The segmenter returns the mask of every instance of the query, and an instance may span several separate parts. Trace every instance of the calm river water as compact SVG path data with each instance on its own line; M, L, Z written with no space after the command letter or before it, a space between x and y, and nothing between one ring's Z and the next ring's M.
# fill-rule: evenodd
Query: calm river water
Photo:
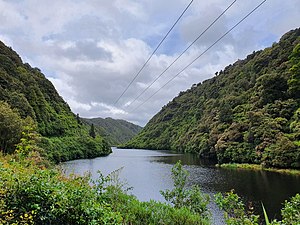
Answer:
M171 169L174 164L180 159L185 167L190 173L190 180L189 185L196 184L200 185L203 191L211 196L218 192L226 192L232 189L243 198L244 201L252 201L254 205L260 208L260 202L263 202L270 218L279 218L280 214L280 210L285 200L300 192L300 176L286 175L273 172L260 171L238 170L223 169L214 167L214 163L199 159L197 156L189 154L178 154L167 151L120 149L113 148L113 153L108 156L92 159L77 160L61 163L67 174L69 174L73 172L77 174L91 173L93 179L97 179L97 171L100 170L105 176L115 170L122 168L120 175L121 180L126 181L129 187L133 187L131 193L138 197L141 201L146 201L151 199L163 201L163 198L158 191L172 188ZM209 206L214 218L212 223L217 225L222 224L222 213L213 202Z

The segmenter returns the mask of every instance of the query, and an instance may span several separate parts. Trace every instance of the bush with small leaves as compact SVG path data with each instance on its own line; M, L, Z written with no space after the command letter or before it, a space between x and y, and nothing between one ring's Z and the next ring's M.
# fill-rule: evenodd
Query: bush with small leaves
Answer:
M172 168L172 177L174 184L174 188L171 190L166 190L160 192L167 202L173 204L175 208L187 208L193 212L198 214L205 218L209 218L209 213L207 207L209 200L209 196L202 193L199 186L193 186L189 189L185 187L186 185L189 174L187 170L183 169L181 162L182 161L178 161Z

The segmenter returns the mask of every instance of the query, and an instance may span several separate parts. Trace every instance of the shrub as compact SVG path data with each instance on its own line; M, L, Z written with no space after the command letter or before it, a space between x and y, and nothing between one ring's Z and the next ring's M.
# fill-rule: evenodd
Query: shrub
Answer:
M254 214L252 205L247 209L242 202L239 196L232 191L223 195L219 193L215 195L215 200L218 206L224 211L225 221L227 225L241 225L239 224L248 225L259 225L259 216ZM299 225L300 217L300 194L296 194L296 196L292 197L290 201L286 201L284 207L281 211L282 217L282 221L274 220L270 222L268 218L267 213L265 209L262 204L264 214L265 224L268 225Z
M0 224L48 224L57 225L66 224L64 225L73 224L120 224L121 218L118 212L113 212L107 203L100 199L98 193L88 184L89 177L79 177L73 176L69 178L64 177L57 169L41 169L35 165L27 162L29 160L19 161L14 161L11 156L1 157L0 166L0 197Z
M113 211L121 213L123 220L123 224L151 224L160 225L158 224L167 225L204 225L209 224L209 221L206 206L207 202L205 202L205 210L195 206L202 206L202 195L200 192L191 192L184 190L187 193L192 193L188 196L194 197L194 203L185 201L186 205L182 205L179 207L174 207L168 204L151 200L148 202L140 202L134 195L128 195L127 191L131 189L127 184L121 181L118 176L121 170L117 170L105 178L100 172L100 179L95 183L101 188L97 188L101 191L103 186L105 190L103 194L105 201L109 203ZM181 168L181 164L178 164L173 167L173 170L180 171L179 175L187 172ZM199 199L200 201L195 204ZM108 184L106 187L105 183Z
M207 205L209 202L209 196L203 194L198 186L193 186L189 189L185 188L187 180L189 175L188 171L183 169L180 161L178 161L172 169L172 177L174 184L174 189L172 190L161 191L161 195L162 194L166 201L174 205L174 207L178 209L185 208L189 209L191 212L196 213L200 215L204 218L208 218L209 214L208 212Z

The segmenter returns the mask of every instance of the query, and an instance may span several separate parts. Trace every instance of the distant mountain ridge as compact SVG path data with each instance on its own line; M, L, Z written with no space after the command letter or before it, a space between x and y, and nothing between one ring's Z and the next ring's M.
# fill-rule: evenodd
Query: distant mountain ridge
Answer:
M124 120L118 119L114 119L109 117L104 119L102 118L83 118L83 120L89 124L94 124L96 132L100 134L101 136L105 137L108 142L111 146L115 146L127 142L141 131L142 127L139 126Z
M278 43L274 43L271 47L250 54L244 60L240 60L220 71L214 77L203 82L192 86L189 90L182 92L165 106L153 117L139 134L123 146L130 148L167 149L183 152L192 152L204 157L212 157L217 159L219 163L235 162L240 163L252 163L275 167L288 168L300 168L300 29L298 28L285 34Z

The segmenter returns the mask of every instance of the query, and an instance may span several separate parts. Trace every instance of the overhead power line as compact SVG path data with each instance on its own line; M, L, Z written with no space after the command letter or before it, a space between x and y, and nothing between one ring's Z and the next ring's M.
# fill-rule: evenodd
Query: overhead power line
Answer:
M178 76L191 65L201 57L214 46L227 35L241 23L267 1L268 0L264 0L245 16L237 23L230 29L225 33L211 45L197 57L186 66L179 72L169 80L160 88L155 92L148 98L135 108L132 112L136 110L143 105L148 101L161 90L173 80Z
M211 27L225 14L233 5L237 0L235 0L217 17L198 37L180 54L161 74L160 74L153 80L151 84L146 87L135 99L128 104L126 105L128 106L132 104L140 97L165 73L169 68L173 66L178 59L187 52L190 47L198 41Z
M155 53L167 37L172 30L182 17L190 6L194 0L191 0L191 1L184 10L172 26L164 37L160 42L158 45L147 60L146 61L137 73L126 88L118 98L115 102L115 104L119 101L129 88L145 67Z

